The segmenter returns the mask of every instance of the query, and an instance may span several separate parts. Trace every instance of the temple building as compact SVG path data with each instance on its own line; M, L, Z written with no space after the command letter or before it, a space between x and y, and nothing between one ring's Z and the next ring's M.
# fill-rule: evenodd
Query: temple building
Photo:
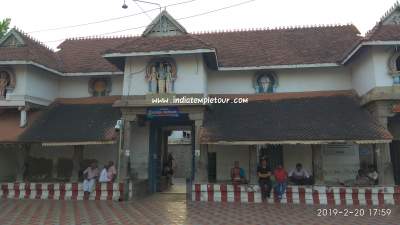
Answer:
M400 14L400 6L397 4L363 37L354 25L334 25L216 32L190 33L166 11L161 12L145 30L141 36L106 38L102 37L67 39L54 51L17 29L11 29L0 41L0 182L77 182L82 180L82 170L95 159L101 167L111 160L118 164L118 183L129 179L147 192L157 192L165 189L163 169L171 149L181 158L180 176L195 184L219 183L225 184L230 182L233 163L238 160L250 183L257 184L256 168L261 158L266 157L273 168L282 164L288 171L300 163L312 176L312 186L352 186L359 169L365 169L370 165L375 166L379 175L377 186L392 187L400 183Z

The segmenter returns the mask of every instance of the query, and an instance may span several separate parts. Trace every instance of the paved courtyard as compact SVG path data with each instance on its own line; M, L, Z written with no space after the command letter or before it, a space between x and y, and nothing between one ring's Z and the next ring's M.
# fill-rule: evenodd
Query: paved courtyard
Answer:
M193 224L212 225L216 224L235 225L267 224L278 225L295 225L299 224L310 225L344 225L348 224L354 225L358 224L367 225L398 225L400 220L400 207L391 207L391 216L347 216L317 217L317 207L298 205L240 204L225 204L196 202L186 203L184 195L170 194L160 194L135 202L91 201L68 201L0 200L0 225L23 224L55 224L59 225L76 224L133 224L144 225L149 224L153 225L164 224Z

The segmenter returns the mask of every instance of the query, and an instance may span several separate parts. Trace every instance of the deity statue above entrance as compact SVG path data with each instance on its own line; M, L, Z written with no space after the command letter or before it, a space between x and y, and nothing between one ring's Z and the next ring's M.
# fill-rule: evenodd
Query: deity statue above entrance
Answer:
M177 77L176 75L177 73L175 62L172 58L156 58L151 60L147 66L146 73L146 80L148 83L148 91L151 93L174 93L174 83Z

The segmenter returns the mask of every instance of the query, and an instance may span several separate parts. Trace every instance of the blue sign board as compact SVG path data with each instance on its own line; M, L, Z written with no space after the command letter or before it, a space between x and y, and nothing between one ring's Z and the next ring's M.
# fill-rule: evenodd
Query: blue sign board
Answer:
M176 118L180 117L180 113L178 107L152 107L147 109L147 118L151 119L156 118L162 118L166 117L170 118L172 117Z

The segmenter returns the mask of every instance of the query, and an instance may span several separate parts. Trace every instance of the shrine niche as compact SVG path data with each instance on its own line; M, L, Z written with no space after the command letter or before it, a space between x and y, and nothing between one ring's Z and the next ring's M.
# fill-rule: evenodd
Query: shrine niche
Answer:
M7 91L14 89L16 84L15 75L11 68L5 67L0 67L0 98L4 98L6 97Z
M174 93L174 85L177 78L177 70L175 62L172 58L155 58L149 62L146 68L146 80L148 83L148 91L151 93Z
M89 81L89 92L92 96L96 97L103 96L107 96L110 94L111 90L111 79L109 78L91 78Z
M254 87L256 91L256 93L273 93L275 90L278 84L276 74L273 72L266 72L262 71L264 72L257 72L255 75L254 83Z

